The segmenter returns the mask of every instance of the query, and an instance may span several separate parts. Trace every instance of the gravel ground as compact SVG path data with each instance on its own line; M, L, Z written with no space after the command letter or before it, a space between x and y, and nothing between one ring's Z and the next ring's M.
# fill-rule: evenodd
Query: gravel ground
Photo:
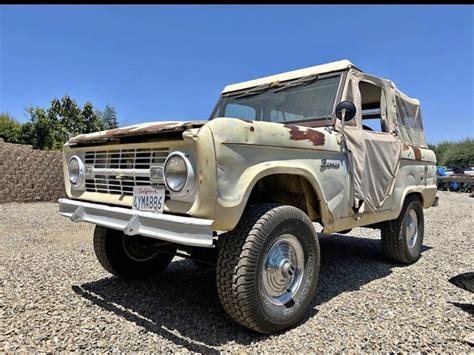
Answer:
M361 228L353 231L348 235L321 236L322 261L320 283L312 307L301 325L282 334L271 336L258 335L234 324L224 313L218 301L212 272L199 270L188 260L176 259L160 278L137 282L126 282L110 276L96 261L92 247L93 226L73 223L59 215L56 203L0 204L0 351L173 351L213 353L223 351L281 351L290 352L359 350L370 351L474 352L463 338L474 331L474 296L450 284L447 279L474 267L474 199L465 194L440 192L440 206L426 210L425 244L422 258L414 265L401 267L386 260L380 253L379 231Z

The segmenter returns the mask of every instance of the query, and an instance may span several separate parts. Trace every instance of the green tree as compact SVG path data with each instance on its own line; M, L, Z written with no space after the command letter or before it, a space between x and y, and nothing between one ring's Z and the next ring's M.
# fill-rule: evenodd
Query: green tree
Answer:
M82 133L84 126L81 115L81 110L73 99L66 95L60 100L56 98L51 101L51 105L47 111L47 116L54 125L55 134L58 140L58 141L65 142L69 139L69 136Z
M22 143L29 144L38 149L60 149L69 138L78 134L95 132L105 129L104 124L90 102L86 102L81 109L74 100L67 95L61 99L54 98L51 102L51 106L47 109L29 107L25 110L30 114L30 121L24 124L20 131L19 137Z
M118 127L118 123L116 111L114 107L107 105L106 105L104 110L102 114L102 119L104 123L106 129L111 129L116 128Z
M455 165L474 166L474 138L466 138L459 141L447 141L441 142L437 144L429 144L429 148L433 150L436 154L437 160L438 165L445 165L443 166Z
M21 125L21 129L19 137L19 143L31 145L35 147L36 146L36 142L35 129L33 122L29 121L27 121L27 122Z
M9 113L0 113L0 138L3 138L6 142L17 143L19 142L19 140L21 129L21 124L16 121Z
M28 132L25 131L25 138L30 141L24 143L33 145L34 148L39 149L54 149L58 147L57 123L51 118L43 108L38 108L29 107L25 110L30 114L32 126L28 128Z
M449 146L443 156L446 165L459 165L469 167L474 165L474 139L465 139Z
M91 133L105 129L105 125L90 102L86 102L82 108L79 107L76 102L67 95L66 95L60 100L56 98L52 100L50 108L47 111L47 116L50 121L51 127L54 131L54 135L58 144L55 144L60 147L72 136L84 133Z
M89 133L98 131L103 130L106 128L104 123L102 119L97 115L91 103L87 102L83 107L81 113L81 119L82 127L80 127L81 133Z

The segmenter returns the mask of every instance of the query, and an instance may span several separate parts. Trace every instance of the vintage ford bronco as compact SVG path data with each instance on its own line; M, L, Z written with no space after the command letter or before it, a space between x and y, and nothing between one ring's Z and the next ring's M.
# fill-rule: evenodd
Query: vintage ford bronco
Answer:
M95 223L94 250L101 265L112 274L130 279L147 277L166 268L175 255L189 257L200 267L215 267L218 296L225 310L235 321L258 332L273 333L292 326L301 321L315 294L319 276L320 254L317 234L313 222L321 224L323 233L345 233L359 226L381 229L382 251L395 262L410 264L420 259L424 230L423 209L432 206L436 193L435 155L426 145L418 100L410 98L396 88L393 82L364 73L347 60L343 60L231 85L225 87L208 121L184 122L153 122L73 137L63 148L66 198L59 200L61 214L75 221Z

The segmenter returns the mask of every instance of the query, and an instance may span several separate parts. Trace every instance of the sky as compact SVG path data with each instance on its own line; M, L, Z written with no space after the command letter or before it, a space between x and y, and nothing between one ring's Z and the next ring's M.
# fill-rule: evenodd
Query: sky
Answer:
M23 123L29 118L24 109L28 106L47 108L53 98L62 98L66 93L81 105L88 101L101 111L106 105L115 106L121 126L141 122L172 120L207 120L224 85L347 58L365 72L392 80L405 94L420 99L427 140L431 143L474 136L474 42L474 6L393 6L263 5L140 6L120 5L110 6L0 5L0 112L7 112Z

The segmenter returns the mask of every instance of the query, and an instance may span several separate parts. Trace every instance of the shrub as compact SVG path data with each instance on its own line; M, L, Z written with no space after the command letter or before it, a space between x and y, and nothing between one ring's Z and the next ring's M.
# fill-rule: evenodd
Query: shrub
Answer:
M0 138L3 138L7 142L14 143L18 143L19 141L21 130L21 124L16 121L9 113L0 113Z
M459 165L469 167L474 166L474 138L466 138L459 141L446 141L436 144L429 144L429 148L433 150L436 153L438 165L450 166L453 165Z

